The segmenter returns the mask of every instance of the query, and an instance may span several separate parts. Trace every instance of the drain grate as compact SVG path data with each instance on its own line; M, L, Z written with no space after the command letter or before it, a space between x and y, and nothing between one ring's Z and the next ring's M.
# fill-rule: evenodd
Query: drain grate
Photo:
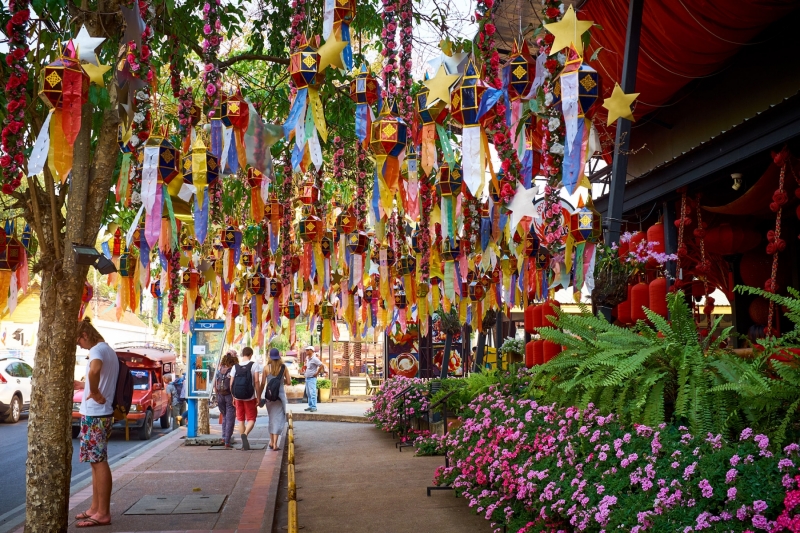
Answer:
M186 496L178 495L145 495L123 514L128 515L157 515L180 514L212 514L220 512L227 495L211 495L191 494Z

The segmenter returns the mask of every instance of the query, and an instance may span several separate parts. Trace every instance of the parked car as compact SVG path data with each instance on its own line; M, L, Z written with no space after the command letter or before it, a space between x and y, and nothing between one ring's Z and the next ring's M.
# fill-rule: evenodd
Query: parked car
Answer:
M291 378L302 378L303 376L300 371L300 367L296 358L292 356L283 356L283 362L286 366L287 371Z
M134 381L134 388L131 409L127 417L127 427L137 429L139 440L147 440L151 438L154 420L159 419L162 429L168 429L171 425L171 418L170 399L163 382L163 377L166 369L171 370L172 363L165 363L160 360L155 360L138 353L134 353L130 351L117 351L117 355L131 370ZM72 431L73 439L77 437L80 431L80 408L83 396L84 389L74 390L73 401L72 424ZM125 428L125 420L115 422L113 428Z
M30 405L31 397L31 379L33 372L32 367L21 359L14 357L0 358L0 420L10 423L15 423L19 421L21 415L27 413Z

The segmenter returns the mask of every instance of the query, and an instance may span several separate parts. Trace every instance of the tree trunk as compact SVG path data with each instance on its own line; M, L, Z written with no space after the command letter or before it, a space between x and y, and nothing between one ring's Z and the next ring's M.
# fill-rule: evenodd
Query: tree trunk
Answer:
M73 171L70 178L66 220L54 220L47 214L38 240L44 244L40 261L42 279L38 339L36 350L28 431L28 454L26 474L26 533L54 533L67 531L72 456L71 421L76 342L75 334L83 287L89 267L75 264L71 242L95 245L105 203L119 152L116 141L118 121L116 110L116 91L111 90L112 109L105 112L97 143L94 160L90 165L91 104L86 104L82 111L82 125L74 147ZM59 235L65 229L61 261L56 260L54 249L61 244L53 241L54 227ZM42 213L52 212L44 204L40 204ZM59 190L61 199L67 192L63 185ZM31 217L26 208L26 219Z
M198 435L205 435L210 434L209 415L209 403L208 399L202 399L198 401Z

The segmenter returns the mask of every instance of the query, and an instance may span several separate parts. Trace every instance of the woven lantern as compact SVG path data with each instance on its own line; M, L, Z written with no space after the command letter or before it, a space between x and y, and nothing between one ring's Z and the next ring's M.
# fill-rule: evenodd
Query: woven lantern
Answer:
M343 23L348 25L352 23L356 14L356 0L335 0L334 5L334 23Z
M374 297L374 292L373 287L369 286L364 289L364 300L368 302L372 301Z
M195 268L191 267L183 271L181 279L181 283L184 288L189 289L195 289L198 287L200 280L200 274Z
M406 309L407 305L407 300L405 291L401 288L396 288L394 294L394 298L395 306L399 309Z
M458 239L450 237L442 239L441 250L441 256L442 260L447 261L455 261L460 254L460 250L459 243Z
M259 268L255 273L247 278L247 289L250 294L255 295L264 295L268 287L269 280L261 273Z
M241 244L242 234L240 230L236 227L232 225L228 225L226 229L220 231L220 238L223 249L228 249L235 248Z
M22 262L24 248L21 242L12 236L5 239L5 248L0 251L0 270L3 270L15 272Z
M463 182L463 177L460 166L456 165L451 169L447 162L443 162L439 169L438 178L436 187L439 195L448 197L453 196L457 196L460 194Z
M237 90L234 95L227 97L227 102L226 117L231 126L237 129L243 128L246 130L249 123L249 107L242 95L240 90Z
M206 150L204 156L199 153L190 152L182 158L183 178L184 182L188 184L193 184L193 157L205 157L206 169L206 182L209 186L216 181L219 176L220 168L219 158L213 155L210 151Z
M486 294L486 290L482 283L476 280L469 283L468 288L468 294L471 301L475 302L483 300Z
M509 76L508 91L512 100L520 99L528 93L534 80L536 67L535 62L531 56L527 41L523 39L521 48L515 40L507 65Z
M362 231L356 231L348 235L347 245L348 249L351 253L358 254L364 253L367 248L368 242L368 237L366 232Z
M163 183L168 184L179 174L180 170L179 166L180 162L180 153L169 140L164 137L158 136L150 136L146 143L146 147L158 147L159 151L158 166L158 177Z
M301 311L300 304L294 301L295 300L291 300L282 306L282 312L284 316L291 320L295 319L299 316Z
M478 110L481 98L486 89L485 85L481 84L478 72L471 57L470 57L465 68L464 74L459 83L451 93L450 113L452 118L459 124L465 127L478 125Z
M370 134L370 146L373 153L378 156L398 157L403 151L407 142L407 126L403 120L390 111L389 105L385 102L379 115L371 125Z
M255 257L253 252L249 250L243 250L241 254L241 260L240 258L241 263L244 267L249 268L253 267L255 263Z
M321 239L321 249L323 257L329 258L333 252L333 233L330 231L326 231L323 235Z
M576 211L570 215L569 222L569 226L570 234L576 243L587 242L596 242L600 239L602 232L600 217L599 213L592 206L584 205L582 198L578 201L578 207Z
M535 259L536 267L541 270L549 267L551 257L548 250L544 245L540 245L537 252Z
M279 200L276 193L270 193L268 197L268 201L265 205L265 217L273 221L279 220L283 215L284 206Z
M247 182L248 186L252 189L260 189L262 185L264 179L264 175L261 171L256 168L252 167L248 167L247 172Z
M314 214L309 214L301 219L298 225L298 232L302 241L307 243L309 242L316 241L322 234L324 230L322 220Z
M579 116L592 115L595 110L599 100L601 84L601 78L595 69L585 63L581 63L578 72L578 100L580 108L579 111Z
M408 254L402 256L399 261L398 268L398 274L402 276L407 275L411 275L415 274L416 270L416 258L412 255Z
M316 183L313 179L308 179L301 186L299 198L303 205L314 205L318 203L320 195L320 190Z
M300 47L290 55L290 59L289 70L290 76L297 89L307 88L309 86L319 86L324 80L324 73L318 73L319 59L319 55L316 48L310 45L303 36Z
M323 320L330 320L334 319L334 306L330 302L324 301L320 306L320 315Z
M268 286L269 296L273 298L278 296L282 292L282 288L280 280L271 277L268 281Z
M61 109L65 103L65 96L67 100L78 97L81 106L88 101L89 87L90 80L78 61L62 56L42 69L39 95L49 108ZM80 93L74 94L70 89L77 89Z
M438 121L443 116L447 114L444 111L447 104L439 99L432 107L428 107L429 88L423 84L420 89L415 98L415 109L421 124L426 125L432 124Z
M367 65L362 65L360 70L355 79L350 82L350 98L357 104L364 104L373 105L379 100L379 86L377 80L368 69Z
M356 229L357 225L357 220L352 211L350 208L344 210L337 216L336 223L336 230L345 235L348 235Z

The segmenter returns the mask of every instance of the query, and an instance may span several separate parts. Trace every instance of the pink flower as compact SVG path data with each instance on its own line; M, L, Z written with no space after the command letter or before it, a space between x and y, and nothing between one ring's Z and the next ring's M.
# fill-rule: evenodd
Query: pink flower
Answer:
M216 93L217 89L215 85L213 84L209 84L206 88L206 93L208 96L212 96Z

